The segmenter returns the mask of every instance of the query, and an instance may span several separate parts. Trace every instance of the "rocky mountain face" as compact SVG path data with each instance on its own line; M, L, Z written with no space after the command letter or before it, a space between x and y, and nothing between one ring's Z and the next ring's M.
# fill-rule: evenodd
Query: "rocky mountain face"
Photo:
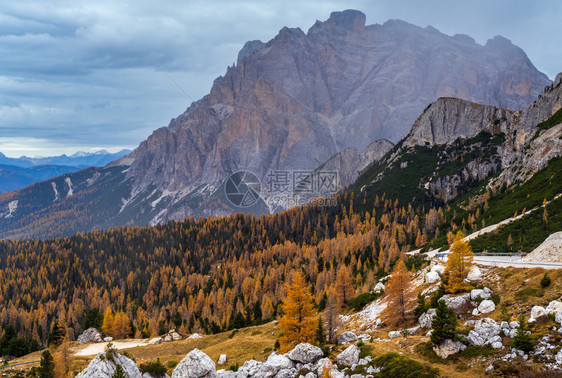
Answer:
M401 175L409 178L408 187L417 189L407 195L422 197L427 196L447 202L486 180L488 189L496 189L502 186L526 181L535 173L546 166L550 160L562 155L562 74L559 74L551 85L533 102L522 110L514 111L453 98L440 98L423 112L414 123L408 135L382 160L359 178L364 190L376 190L385 187L385 183L394 180Z
M157 130L132 153L101 169L89 169L34 185L17 192L0 195L0 238L43 237L69 234L77 231L132 224L145 225L191 216L222 215L238 211L257 213L271 211L265 186L271 172L280 171L292 175L296 172L318 172L321 168L338 171L340 187L353 181L364 167L385 153L393 142L400 140L420 113L439 97L455 97L491 105L488 116L472 110L470 106L450 100L451 109L440 100L429 108L445 107L443 111L451 117L465 110L484 120L495 112L492 106L519 110L532 101L550 83L547 77L536 70L523 51L504 38L496 37L481 46L465 35L446 36L432 27L421 28L395 19L380 25L365 25L365 15L357 11L333 12L326 22L317 22L306 33L299 29L283 28L275 38L266 43L249 41L240 52L237 63L228 69L225 75L216 79L209 95L194 103L168 126ZM250 171L261 184L261 191L250 191L234 182L234 189L262 195L251 207L234 206L228 198L225 178L239 170ZM423 133L416 136L421 142L438 143L470 134L470 123L468 117L465 123L445 129L434 139ZM508 110L497 110L508 118L504 122L510 122ZM435 117L427 122L440 123Z
M155 131L126 161L132 164L126 176L132 180L133 190L131 198L142 197L148 188L153 186L164 194L164 200L175 203L203 184L215 188L230 174L239 170L251 171L264 181L269 170L312 170L347 148L356 148L360 154L375 140L384 139L396 142L406 134L411 124L426 106L440 96L450 96L512 109L520 109L532 101L550 81L535 69L522 50L501 37L496 37L483 46L477 44L468 36L446 36L430 26L424 29L396 20L389 21L382 25L365 25L365 15L359 11L333 12L328 21L315 23L306 33L299 29L283 28L275 38L265 44L260 41L248 42L240 52L236 65L228 68L225 76L216 79L209 95L193 104L167 127ZM154 221L198 214L202 210L181 208L158 217ZM345 182L355 174L346 171L341 173Z

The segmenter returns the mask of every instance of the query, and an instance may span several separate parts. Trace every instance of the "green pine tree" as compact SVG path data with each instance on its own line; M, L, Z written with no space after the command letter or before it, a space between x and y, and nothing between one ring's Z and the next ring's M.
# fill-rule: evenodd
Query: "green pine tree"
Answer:
M437 307L435 317L433 318L432 325L433 330L430 338L433 344L437 345L441 344L444 340L449 339L454 339L457 325L458 321L455 313L447 307L444 301L440 300Z
M112 378L127 378L127 376L121 365L118 364L116 367L114 374L113 373Z
M323 325L323 321L321 316L319 316L318 321L318 325L316 330L315 341L319 344L317 345L322 346L326 344L326 336Z
M514 337L512 341L511 346L515 348L523 351L528 353L534 349L533 343L525 321L525 317L522 313L519 318L519 324Z
M426 303L425 298L421 293L418 293L418 304L414 311L414 313L416 317L420 317L421 315L427 311L428 307Z
M55 366L52 355L49 351L50 350L46 350L44 351L43 351L40 363L39 372L39 378L54 378L55 376L55 371L54 373Z
M59 323L58 319L57 319L48 335L47 340L48 346L53 345L57 346L62 344L66 336L66 332L64 327Z

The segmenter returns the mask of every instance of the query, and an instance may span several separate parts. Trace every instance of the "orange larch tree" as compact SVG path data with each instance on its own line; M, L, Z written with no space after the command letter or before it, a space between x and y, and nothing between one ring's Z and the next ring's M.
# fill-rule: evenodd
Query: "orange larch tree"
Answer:
M412 275L407 269L403 260L399 259L395 266L391 276L388 281L385 290L388 297L388 302L387 313L392 322L396 325L399 325L403 323L408 319L408 315L407 311L409 303L411 299L410 296Z
M317 320L316 317L316 312L313 306L313 297L310 291L310 287L301 271L295 271L290 282L287 286L287 295L283 302L282 309L283 315L279 320L280 331L284 334L280 339L282 350L289 350L296 345L303 342L310 342L314 340Z

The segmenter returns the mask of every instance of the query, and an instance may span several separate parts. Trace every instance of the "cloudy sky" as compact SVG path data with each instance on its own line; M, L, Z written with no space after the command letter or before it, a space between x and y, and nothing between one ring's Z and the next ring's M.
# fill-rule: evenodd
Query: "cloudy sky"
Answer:
M562 2L556 0L512 1L477 0L468 2L440 1L403 1L347 0L343 1L269 0L146 1L142 0L98 1L56 0L0 0L0 152L10 156L40 156L106 149L134 148L156 128L167 125L170 119L182 113L190 104L208 92L214 79L236 60L238 51L247 40L260 39L264 42L274 37L283 26L299 27L305 31L317 20L326 20L332 11L351 8L363 11L367 16L367 24L382 23L389 19L401 19L423 27L431 25L447 34L466 33L482 44L495 35L502 35L525 50L536 67L552 79L562 68L562 34L559 30Z

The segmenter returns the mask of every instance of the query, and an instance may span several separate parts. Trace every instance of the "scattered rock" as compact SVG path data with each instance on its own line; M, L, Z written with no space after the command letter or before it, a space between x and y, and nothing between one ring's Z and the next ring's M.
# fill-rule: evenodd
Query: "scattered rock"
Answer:
M465 312L467 308L472 307L470 297L470 293L465 293L467 294L463 294L455 296L448 294L443 296L441 299L444 300L448 308L458 313Z
M443 265L437 264L438 265L434 265L431 269L432 272L436 272L440 276L444 274L445 269Z
M407 331L408 335L414 335L420 328L420 326L414 326L416 327L412 327L405 330Z
M226 354L222 354L219 356L218 363L220 365L222 365L226 363L227 362L227 358Z
M382 282L378 282L375 286L373 290L375 293L381 292L385 290L385 286Z
M494 370L494 368L492 364L490 364L485 370L485 372L489 372L493 370Z
M295 368L294 363L288 358L284 355L279 354L276 352L272 352L268 358L261 366L260 373L265 377L271 377L278 376L279 371L290 371ZM289 375L292 376L293 374Z
M473 265L467 276L467 278L466 280L470 282L479 281L482 279L482 273L479 267L475 265Z
M530 323L532 323L536 321L536 319L547 314L545 308L540 306L533 306L533 307L531 310L531 315L528 321Z
M434 271L431 271L425 274L425 281L428 283L432 284L437 282L441 279L438 273Z
M101 342L103 341L101 332L98 329L94 328L89 328L83 332L80 336L78 336L77 340L79 344L83 344L93 342Z
M402 336L402 335L401 331L390 331L389 333L389 337L390 339L397 338L401 336Z
M204 336L202 336L197 333L193 333L193 334L186 338L189 339L199 339L203 337Z
M300 343L293 349L285 354L286 357L293 361L302 363L304 364L309 363L313 363L323 357L323 353L321 349L315 346L308 343Z
M492 296L492 292L489 288L485 287L484 289L475 289L471 290L470 294L471 300L475 300L480 298L483 299L488 299Z
M148 341L148 345L157 345L162 343L165 341L161 338L163 337L157 337Z
M348 331L346 332L341 333L343 334L338 335L337 340L339 344L344 345L349 344L358 340L358 337L352 332Z
M170 330L169 332L162 336L163 340L166 342L174 341L178 341L182 339L182 337L174 330ZM197 334L192 335L193 336Z
M432 347L436 354L442 358L446 358L451 355L457 353L466 349L466 345L460 342L454 342L450 339L447 339L440 344L440 345Z
M489 318L485 318L477 321L473 330L470 330L467 339L471 345L478 345L482 346L488 344L493 337L499 335L500 331L500 326L493 320Z
M113 341L113 338L108 336L109 337L106 337L102 340L105 342L109 342Z
M486 314L494 311L495 309L495 305L493 301L489 300L483 300L478 307L478 311L482 314Z
M341 353L337 356L337 363L341 365L350 366L351 366L358 363L359 359L360 350L359 349L356 345L352 345L347 348Z
M130 359L116 352L112 353L113 358L107 358L105 353L101 353L96 356L83 371L76 375L77 378L111 378L115 371L117 365L121 365L128 378L141 378L142 375L136 363ZM103 355L103 359L99 357Z
M187 354L185 358L181 360L172 373L172 378L212 378L216 376L216 369L214 361L203 352L196 348Z
M421 327L427 329L432 328L432 321L436 314L436 309L429 309L428 311L423 314L419 317L419 322Z

